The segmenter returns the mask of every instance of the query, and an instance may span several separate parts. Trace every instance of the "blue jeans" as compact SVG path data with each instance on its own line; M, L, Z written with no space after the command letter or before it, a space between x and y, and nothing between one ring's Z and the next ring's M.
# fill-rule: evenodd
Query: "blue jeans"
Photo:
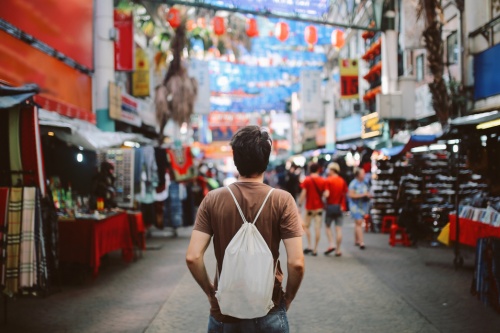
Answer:
M272 309L266 316L254 319L244 319L236 323L225 323L217 321L213 316L209 316L208 333L256 333L260 332L267 333L289 333L289 327L287 317L286 308L283 302L283 304Z

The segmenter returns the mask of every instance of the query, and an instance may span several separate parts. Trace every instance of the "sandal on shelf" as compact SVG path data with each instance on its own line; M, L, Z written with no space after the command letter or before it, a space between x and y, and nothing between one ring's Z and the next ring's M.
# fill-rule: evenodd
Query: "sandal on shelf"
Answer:
M330 248L328 248L324 253L324 255L327 255L331 253L337 249L333 247Z

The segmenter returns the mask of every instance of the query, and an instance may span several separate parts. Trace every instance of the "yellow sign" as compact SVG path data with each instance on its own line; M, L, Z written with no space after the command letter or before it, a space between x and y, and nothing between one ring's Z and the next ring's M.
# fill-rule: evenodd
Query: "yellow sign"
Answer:
M142 49L136 46L135 55L135 70L132 75L132 95L136 97L146 97L150 95L150 66L148 56L146 52Z
M109 114L110 118L117 120L121 120L122 114L121 115L122 107L122 103L121 88L113 82L109 82Z
M339 59L339 65L341 81L341 99L354 99L359 98L358 87L358 78L359 74L358 69L358 59Z
M376 112L369 114L361 118L362 122L362 131L361 138L364 139L374 137L380 135L381 135L383 127L383 122L381 122L379 116L377 112Z

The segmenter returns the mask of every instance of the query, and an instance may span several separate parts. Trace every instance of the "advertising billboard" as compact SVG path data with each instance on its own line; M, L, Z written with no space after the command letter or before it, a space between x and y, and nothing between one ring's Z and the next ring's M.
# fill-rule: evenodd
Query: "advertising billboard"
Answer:
M83 0L48 1L42 0L2 0L1 4L0 17L16 27L74 60L78 63L90 69L93 69L93 8L94 1Z
M39 85L41 89L41 95L55 101L59 101L70 104L92 115L92 100L91 77L77 70L72 68L59 60L44 53L8 34L0 30L0 78L15 86L30 83L35 83ZM49 110L58 112L61 110Z

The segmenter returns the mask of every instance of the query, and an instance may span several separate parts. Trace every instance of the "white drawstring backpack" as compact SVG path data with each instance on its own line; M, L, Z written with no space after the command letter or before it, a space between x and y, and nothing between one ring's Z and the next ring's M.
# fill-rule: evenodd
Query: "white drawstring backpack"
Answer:
M275 267L272 253L267 244L255 225L257 220L273 189L269 191L253 222L246 221L245 217L231 189L227 187L233 198L244 224L230 242L225 251L222 270L218 280L218 288L216 292L216 296L222 314L242 319L251 319L265 316L274 305L272 299L277 261Z

